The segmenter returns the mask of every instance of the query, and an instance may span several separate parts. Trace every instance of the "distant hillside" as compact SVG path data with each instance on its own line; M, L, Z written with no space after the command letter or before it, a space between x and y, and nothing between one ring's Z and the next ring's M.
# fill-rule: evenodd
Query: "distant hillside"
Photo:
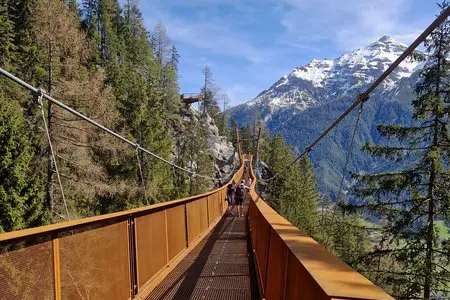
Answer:
M254 100L227 110L228 115L240 124L251 122L256 117L263 119L272 132L282 133L288 142L301 150L316 137L342 112L355 100L357 95L365 89L377 77L406 49L406 45L385 36L368 46L342 55L336 59L313 60L305 66L296 68L290 73L282 77L268 89L262 92ZM378 141L379 137L376 132L376 124L393 122L400 123L409 122L411 113L410 103L414 96L413 92L417 74L422 65L418 62L409 59L402 63L372 95L370 101L365 104L364 111L356 137L352 160L349 165L350 171L364 171L376 169L386 169L388 166L379 161L377 162L360 151L361 147L367 142ZM329 193L333 196L337 190L357 113L357 109L345 120L324 140L311 153L311 158L318 173L319 187L323 193ZM346 182L347 188L350 182Z

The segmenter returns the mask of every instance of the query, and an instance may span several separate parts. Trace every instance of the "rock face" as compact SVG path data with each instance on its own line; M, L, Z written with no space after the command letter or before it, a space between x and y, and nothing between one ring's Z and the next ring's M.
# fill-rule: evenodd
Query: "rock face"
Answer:
M227 141L227 138L219 135L219 131L212 118L208 115L206 115L206 120L200 118L200 113L191 108L189 108L183 112L179 124L180 128L179 132L184 132L186 124L193 119L197 122L201 122L206 129L209 152L214 160L214 172L213 177L218 178L226 178L230 177L238 163L237 155L235 155L235 150L231 142ZM174 136L175 144L181 137L176 135ZM177 150L175 146L174 155L177 156Z
M260 93L254 100L227 110L227 114L241 125L252 121L255 115L264 120L270 131L282 133L289 143L301 149L305 147L327 127L341 113L355 100L358 94L362 92L405 50L407 46L387 36L384 36L377 41L363 48L342 55L335 59L312 60L309 64L299 67L281 78L269 88ZM374 161L359 149L365 142L378 142L380 138L376 131L376 124L381 123L410 123L411 109L410 104L414 96L414 86L417 79L417 73L424 64L408 58L372 93L370 101L365 104L364 111L357 134L350 167L350 171L366 171L376 169L385 169L389 167L384 162ZM335 194L338 185L356 117L356 112L341 123L336 129L311 152L311 157L318 173L319 185L321 192ZM418 56L423 56L421 52L416 52Z
M233 170L235 161L236 161L235 150L231 142L227 141L227 138L223 136L219 136L219 131L212 118L208 114L206 117L207 130L209 135L208 138L208 144L214 157L216 177L220 177L221 178L230 175Z

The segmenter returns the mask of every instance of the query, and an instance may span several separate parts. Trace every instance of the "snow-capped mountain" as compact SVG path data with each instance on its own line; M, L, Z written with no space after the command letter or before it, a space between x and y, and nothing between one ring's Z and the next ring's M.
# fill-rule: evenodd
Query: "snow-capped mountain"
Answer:
M377 41L365 47L342 55L335 59L313 60L305 66L298 67L280 79L252 100L228 110L227 114L241 125L253 121L255 117L263 120L272 132L282 133L288 142L302 150L310 142L356 99L357 95L362 92L398 58L407 46L387 36L384 36ZM384 167L359 151L365 142L375 142L380 139L376 131L376 124L391 122L408 123L411 110L410 104L414 96L414 86L417 79L417 72L424 64L408 58L372 93L370 101L366 103L364 113L355 143L354 153L356 157L349 165L358 171ZM324 140L310 154L318 172L319 186L323 192L335 192L342 170L343 162L349 141L349 137L355 117L354 114L346 119ZM416 55L424 55L417 51Z
M305 66L297 67L290 73L282 77L268 89L263 91L254 99L229 111L233 117L236 111L258 111L262 113L261 117L266 121L270 121L275 113L281 113L287 109L291 110L290 115L295 114L308 108L348 95L356 96L359 91L368 84L372 82L397 59L407 46L387 36L384 36L377 41L367 46L341 56L333 60L327 59L318 60L314 59ZM409 76L422 65L417 61L406 59L382 84L384 89L392 89L399 79Z

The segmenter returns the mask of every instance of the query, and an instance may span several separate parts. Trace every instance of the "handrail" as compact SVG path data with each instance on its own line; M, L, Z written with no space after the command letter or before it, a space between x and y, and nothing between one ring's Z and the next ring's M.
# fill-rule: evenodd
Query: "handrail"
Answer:
M118 299L129 298L144 299L159 282L188 254L215 225L226 211L225 193L226 185L206 193L162 203L99 216L0 234L0 299L20 299L25 298L52 299L58 300L62 298ZM240 181L244 170L244 162L240 167L227 184Z
M38 234L42 234L75 228L82 225L88 225L103 221L111 220L132 215L144 214L172 207L183 203L187 203L202 198L206 197L223 190L227 188L225 187L234 180L234 176L232 176L228 183L218 188L205 193L188 197L146 206L137 208L130 209L118 212L105 214L101 215L63 222L54 224L19 230L0 234L0 244L3 242L9 242L15 239L24 238Z
M249 163L252 182L250 193L249 219L248 223L250 228L252 246L256 262L260 289L265 299L390 299L394 299L378 287L361 274L357 272L310 237L302 232L279 214L263 201L256 191L256 178Z

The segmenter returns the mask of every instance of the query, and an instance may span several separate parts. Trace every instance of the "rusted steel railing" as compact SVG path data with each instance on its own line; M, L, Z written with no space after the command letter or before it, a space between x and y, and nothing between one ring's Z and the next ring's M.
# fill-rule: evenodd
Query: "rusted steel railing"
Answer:
M250 175L253 180L250 192L250 199L248 221L252 246L256 263L260 291L264 298L269 300L294 299L393 299L380 288L376 286L365 277L350 267L310 237L302 232L288 221L281 216L259 197L255 189L256 179L250 167Z
M7 233L0 234L0 299L118 299L143 298L215 225L226 210L225 194L227 185L204 194L126 211ZM230 181L238 182L242 176L244 169L243 163Z

